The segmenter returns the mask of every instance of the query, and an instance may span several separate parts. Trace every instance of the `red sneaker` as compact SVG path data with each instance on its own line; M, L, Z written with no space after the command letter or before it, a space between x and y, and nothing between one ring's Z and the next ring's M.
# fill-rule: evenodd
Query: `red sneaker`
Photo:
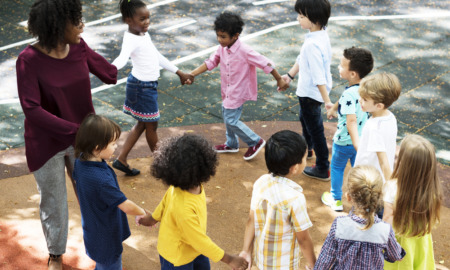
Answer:
M229 147L225 144L221 144L223 145L216 145L214 148L214 150L218 153L223 153L230 152L234 153L239 151L239 148L233 148Z
M250 160L255 157L264 146L265 146L266 142L261 138L259 142L254 146L253 147L249 147L247 151L244 155L244 160Z

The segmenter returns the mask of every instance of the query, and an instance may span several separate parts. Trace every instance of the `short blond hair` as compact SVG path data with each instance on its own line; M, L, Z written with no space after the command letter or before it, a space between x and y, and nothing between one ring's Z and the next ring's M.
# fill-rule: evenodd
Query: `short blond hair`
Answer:
M368 76L361 80L359 91L360 96L363 98L369 98L373 100L375 104L379 103L383 104L385 109L389 108L399 97L401 93L402 88L399 80L397 76L391 73L379 73L372 75Z

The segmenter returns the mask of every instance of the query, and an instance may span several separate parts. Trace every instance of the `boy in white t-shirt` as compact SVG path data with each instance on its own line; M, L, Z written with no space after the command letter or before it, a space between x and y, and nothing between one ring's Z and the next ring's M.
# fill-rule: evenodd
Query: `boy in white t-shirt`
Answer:
M397 121L394 115L388 109L398 98L401 93L401 85L396 75L389 73L381 73L365 77L361 82L359 92L361 98L360 103L362 110L371 114L364 127L361 134L360 143L356 157L354 166L361 165L374 165L381 173L384 180L389 179L393 170L396 148L397 126Z

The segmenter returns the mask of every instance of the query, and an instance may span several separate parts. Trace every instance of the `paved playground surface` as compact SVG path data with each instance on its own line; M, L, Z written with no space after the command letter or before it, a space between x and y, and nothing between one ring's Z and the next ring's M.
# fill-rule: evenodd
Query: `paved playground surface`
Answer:
M435 145L439 159L441 180L446 193L443 222L435 238L436 260L448 266L448 238L449 176L450 153L448 148L450 136L449 111L450 100L449 47L450 3L443 1L363 1L343 0L332 2L332 15L328 28L333 50L332 72L333 80L332 101L337 100L345 87L345 82L339 78L337 67L343 50L351 46L364 47L371 50L375 59L374 72L392 72L400 78L403 88L401 98L391 107L398 120L398 140L412 132L426 137ZM297 23L292 1L189 1L166 0L162 1L148 1L151 14L151 37L160 52L186 72L192 70L214 51L217 44L212 26L215 16L224 9L241 13L246 25L241 38L258 51L274 61L279 72L283 74L292 66L302 44L305 32ZM32 176L28 174L24 157L23 124L24 117L17 99L15 62L18 55L30 41L24 25L32 0L3 1L0 10L0 152L0 195L0 202L9 208L0 212L0 239L21 238L16 243L28 254L46 255L40 249L43 239L36 214L38 209L37 192ZM181 132L194 132L206 135L215 143L222 143L225 137L221 118L220 77L218 69L198 76L192 86L180 86L177 76L162 70L159 88L159 104L162 117L160 123L162 137ZM206 190L215 199L208 204L209 216L209 231L217 242L234 252L239 251L244 226L226 224L233 209L238 209L236 220L244 224L249 203L249 187L265 169L261 153L254 163L245 163L240 156L225 156L221 162L221 173L209 183ZM300 132L298 121L298 101L295 95L295 82L288 91L279 94L271 76L258 71L259 92L258 101L246 103L242 119L255 127L266 140L275 131L285 127ZM116 1L83 1L83 13L87 21L83 37L91 47L111 61L118 55L126 25L121 22ZM129 65L119 72L119 83L114 86L104 86L96 78L92 78L93 100L97 113L105 115L119 123L125 132L135 123L132 118L123 114L121 110L125 94L125 79L131 68ZM335 214L324 207L316 199L328 185L309 181L303 177L296 180L307 190L308 210L314 217L317 254ZM140 236L127 242L124 255L126 269L140 269L139 265L155 265L157 258L155 252L156 233L152 233L149 241L142 228L132 231ZM154 208L164 188L149 177L147 173L135 179L119 177L120 184L132 198L146 203L150 210ZM71 226L76 242L71 250L76 253L70 266L84 269L90 265L77 248L81 246L78 206L72 202ZM136 166L145 167L151 161L149 149L141 140L139 145L132 153ZM330 144L336 122L328 120L325 124ZM235 171L255 169L253 173L239 178ZM27 225L37 228L35 238L29 236ZM244 199L228 201L235 192L241 194ZM226 234L232 231L239 239L228 239ZM216 192L225 190L228 196L218 196ZM224 265L216 264L213 269L225 269ZM5 261L0 251L0 269ZM148 191L155 198L153 202L148 197ZM134 260L135 256L143 256L141 261ZM35 261L42 263L40 256L36 256Z

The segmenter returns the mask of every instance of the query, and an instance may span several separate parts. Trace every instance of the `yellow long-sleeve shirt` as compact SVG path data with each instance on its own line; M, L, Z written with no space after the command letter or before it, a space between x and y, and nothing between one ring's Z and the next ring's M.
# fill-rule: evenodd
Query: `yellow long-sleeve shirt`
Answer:
M206 199L203 186L200 194L193 194L176 187L170 186L166 192L163 199L152 214L153 218L161 223L160 225L157 248L159 253L162 257L176 266L180 266L189 263L201 254L216 262L220 261L224 255L224 250L217 246L206 234L207 222Z

